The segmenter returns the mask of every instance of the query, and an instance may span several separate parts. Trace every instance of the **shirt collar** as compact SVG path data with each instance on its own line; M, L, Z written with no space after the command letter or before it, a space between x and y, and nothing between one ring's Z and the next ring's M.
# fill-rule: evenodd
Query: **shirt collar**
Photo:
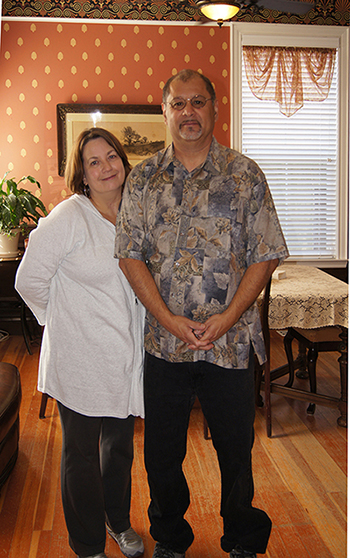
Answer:
M216 175L220 174L219 153L220 147L215 137L213 137L211 145L206 159L201 168L203 168L212 174ZM162 159L159 162L159 164L162 168L162 170L166 170L171 166L173 167L179 163L178 159L175 157L173 143L163 151Z

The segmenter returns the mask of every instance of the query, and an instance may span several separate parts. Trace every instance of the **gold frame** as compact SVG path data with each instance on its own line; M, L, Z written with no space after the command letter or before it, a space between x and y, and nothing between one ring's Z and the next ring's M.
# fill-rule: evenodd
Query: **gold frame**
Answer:
M92 104L57 104L57 110L58 174L63 177L68 156L76 138L82 130L96 126L103 127L114 133L122 144L133 167L141 161L171 143L171 137L163 118L161 105L134 105ZM126 135L121 132L129 125L136 134L137 140L125 145Z

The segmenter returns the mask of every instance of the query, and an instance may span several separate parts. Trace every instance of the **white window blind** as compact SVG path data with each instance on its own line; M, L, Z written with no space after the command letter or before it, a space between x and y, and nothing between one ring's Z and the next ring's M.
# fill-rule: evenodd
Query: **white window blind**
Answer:
M332 84L328 98L321 102L305 102L303 108L289 118L280 113L278 103L271 101L260 101L251 92L246 79L243 60L242 63L242 152L256 161L266 175L291 256L304 258L336 259L337 253L338 156L338 121L339 117L338 88L338 54Z

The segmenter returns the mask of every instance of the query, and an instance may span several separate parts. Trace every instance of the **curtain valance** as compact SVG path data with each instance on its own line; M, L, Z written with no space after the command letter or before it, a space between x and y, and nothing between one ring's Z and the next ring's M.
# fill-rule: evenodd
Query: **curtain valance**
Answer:
M327 98L332 80L336 55L336 49L324 48L275 47L243 46L243 52L246 75L249 86L253 94L261 100L274 100L279 103L281 112L287 116L291 116L303 106L304 101L321 101Z

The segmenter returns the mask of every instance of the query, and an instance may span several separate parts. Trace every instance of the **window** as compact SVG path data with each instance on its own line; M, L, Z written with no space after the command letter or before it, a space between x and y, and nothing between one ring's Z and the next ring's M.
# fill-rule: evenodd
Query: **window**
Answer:
M304 102L304 106L289 118L280 112L278 104L273 101L261 101L255 97L248 86L244 64L242 64L242 153L254 159L264 171L270 187L291 256L300 256L337 259L337 239L336 235L337 215L337 179L338 153L337 145L338 131L338 79L336 63L331 87L328 98L321 102Z
M344 63L345 54L344 35L348 37L344 30L333 28L327 37L327 29L308 30L303 26L303 36L299 35L294 26L283 26L283 36L281 36L281 25L233 24L236 28L234 44L235 48L233 82L238 78L239 86L235 86L233 104L234 123L238 123L233 132L233 146L253 159L259 164L266 175L288 245L292 260L333 267L344 265L347 257L347 183L348 163L347 152L348 128L347 103L343 104L348 90L341 91L348 78ZM300 46L329 47L337 49L337 59L330 93L324 102L305 102L303 107L289 118L280 113L278 104L272 101L261 101L252 94L247 83L242 55L242 46L250 44L264 46Z

